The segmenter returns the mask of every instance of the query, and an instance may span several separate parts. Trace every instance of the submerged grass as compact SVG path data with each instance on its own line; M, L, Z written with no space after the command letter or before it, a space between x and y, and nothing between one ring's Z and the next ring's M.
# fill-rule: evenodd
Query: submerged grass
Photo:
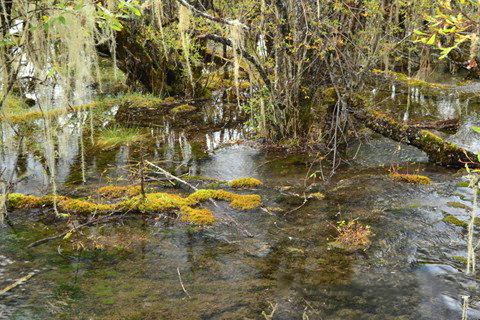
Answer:
M139 142L145 140L146 136L141 133L140 129L127 127L114 126L104 130L100 132L97 138L97 146L98 146L104 149L108 149L116 147L122 145L131 145L132 143Z

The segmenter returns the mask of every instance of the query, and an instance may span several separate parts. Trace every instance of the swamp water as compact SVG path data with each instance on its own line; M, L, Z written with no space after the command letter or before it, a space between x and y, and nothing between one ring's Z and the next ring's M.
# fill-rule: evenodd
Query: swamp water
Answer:
M105 184L139 183L131 167L142 157L172 169L179 175L186 173L224 180L253 176L264 181L264 186L239 192L261 194L263 201L263 208L242 212L234 210L224 203L212 208L220 222L207 230L186 226L171 218L129 217L121 222L85 228L71 239L52 241L31 249L26 248L31 242L58 233L58 223L35 210L11 213L11 226L0 226L0 289L31 272L36 274L24 284L0 297L0 319L461 319L463 296L470 296L468 319L480 319L480 303L476 276L464 276L466 250L465 229L442 220L449 214L466 221L472 201L471 190L458 184L466 179L456 172L427 164L423 153L374 136L351 147L350 152L356 156L352 166L341 168L329 182L311 186L308 191L325 193L325 200L310 199L303 207L303 180L310 172L309 159L264 151L251 142L240 142L244 135L241 128L227 128L212 132L193 132L169 127L140 129L149 138L140 143L101 150L91 144L88 130L80 130L90 115L81 113L57 117L56 159L57 185L60 193L80 197ZM1 167L15 180L14 191L41 195L48 193L48 172L42 151L41 119L31 124L31 136L21 141L9 125L2 123ZM367 251L348 253L333 249L328 245L335 235L334 227L337 221L356 218L371 225L375 235ZM407 169L413 172L418 170L432 179L432 185L424 186L395 182L388 177L388 165L404 161L416 162ZM114 109L95 113L94 123L97 128L105 127L114 118ZM230 222L229 215L255 237L248 237ZM86 250L71 250L74 239L76 245ZM201 188L208 182L194 180ZM81 137L86 151L82 156Z

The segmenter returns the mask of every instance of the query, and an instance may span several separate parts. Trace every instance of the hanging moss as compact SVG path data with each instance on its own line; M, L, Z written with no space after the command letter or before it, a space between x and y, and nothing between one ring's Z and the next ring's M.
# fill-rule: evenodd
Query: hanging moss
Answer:
M431 179L425 176L420 175L406 174L393 173L389 175L392 179L396 181L409 183L420 184L428 185L431 184Z
M237 179L229 181L228 185L234 188L246 188L257 187L263 185L263 182L255 178L239 178L241 179Z

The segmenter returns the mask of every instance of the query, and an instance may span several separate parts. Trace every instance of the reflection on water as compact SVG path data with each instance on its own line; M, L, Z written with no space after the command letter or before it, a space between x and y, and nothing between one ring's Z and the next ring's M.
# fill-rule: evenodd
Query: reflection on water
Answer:
M104 150L98 149L89 139L96 132L89 132L90 112L63 115L51 123L57 133L53 138L55 172L58 184L80 183L81 139L84 134L86 174L87 182L117 178L129 179L129 166L144 156L180 173L189 172L224 180L242 177L257 177L265 181L267 186L250 192L262 194L264 210L239 212L222 203L212 209L223 223L205 230L195 230L159 219L154 222L142 219L84 229L84 241L97 241L100 245L122 244L122 250L97 250L72 252L57 241L35 249L25 249L28 243L56 232L35 221L35 228L25 228L22 216L13 221L18 230L0 227L0 256L9 256L13 263L0 263L0 289L28 270L47 267L27 284L24 291L15 290L0 303L0 318L21 319L246 319L262 319L273 311L273 319L457 319L461 314L462 295L471 295L469 315L471 319L479 318L480 306L476 279L463 276L461 257L465 255L466 244L462 228L445 223L442 219L448 213L465 220L468 211L448 206L453 201L471 206L472 196L468 188L456 187L457 179L448 171L426 165L422 167L435 183L430 186L407 185L390 180L383 165L389 165L397 145L382 139L357 152L359 166L341 171L325 186L326 200L311 200L294 212L289 211L296 207L283 199L296 196L278 187L301 185L310 168L303 159L275 154L273 158L249 144L235 143L244 138L244 131L233 128L198 133L166 126L162 128L147 128L141 132L149 137L141 143ZM25 127L1 124L0 170L13 177L15 191L28 193L48 193L49 174L45 153L44 123L40 120ZM376 235L370 248L364 252L349 254L331 249L328 244L335 235L333 227L338 220L358 217L371 225ZM430 112L440 118L459 114L464 106L457 98L431 99L412 89L412 114ZM395 154L405 161L424 161L425 154L406 148ZM227 212L255 236L248 239L224 218ZM116 114L114 109L96 116L95 123L105 128ZM473 140L467 127L476 122L471 120L453 139ZM213 117L224 117L223 112L213 107ZM187 298L178 278L180 273L185 289L192 298ZM396 87L394 100L402 98ZM418 102L426 104L419 109L414 104ZM283 213L273 213L275 208L283 209Z
M174 129L167 123L166 128L143 129L142 133L148 136L147 141L129 146L124 146L102 151L93 143L96 133L91 131L91 122L98 123L103 129L111 123L119 107L115 107L98 115L93 121L91 111L64 114L52 119L35 121L27 125L8 124L0 121L0 170L13 184L15 192L39 194L50 192L50 178L49 163L54 166L55 180L60 189L66 182L78 183L84 180L95 181L101 177L108 178L125 177L129 175L129 165L140 160L141 154L146 154L146 159L161 161L165 166L175 168L178 174L184 173L185 168L193 175L198 173L198 162L220 146L243 138L243 131L233 128L226 128L216 131L199 134L181 129ZM49 121L50 129L53 133L51 143L45 136L45 121ZM94 127L94 131L102 130Z

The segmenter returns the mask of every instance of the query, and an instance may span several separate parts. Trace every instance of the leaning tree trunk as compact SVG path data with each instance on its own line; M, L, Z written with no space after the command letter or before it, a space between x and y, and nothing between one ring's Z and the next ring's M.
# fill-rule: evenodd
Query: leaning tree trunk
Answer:
M375 111L367 107L363 99L359 98L355 98L350 101L353 116L367 127L380 134L393 140L414 146L427 153L431 161L443 166L454 167L463 167L467 162L473 167L477 167L476 160L478 156L471 152L446 141L430 131L415 125L409 125L399 122L391 117L381 112Z

